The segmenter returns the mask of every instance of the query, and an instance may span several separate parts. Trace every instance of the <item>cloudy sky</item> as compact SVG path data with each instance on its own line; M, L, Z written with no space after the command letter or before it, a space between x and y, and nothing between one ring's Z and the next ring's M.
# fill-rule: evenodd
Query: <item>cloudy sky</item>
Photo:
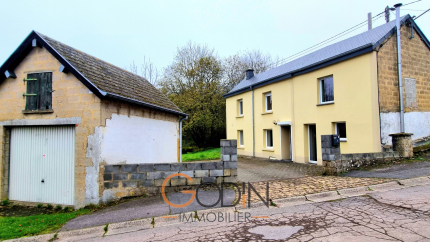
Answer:
M335 35L367 19L367 13L371 11L374 16L383 11L387 5L392 6L399 0L362 0L358 1L340 0L311 1L307 0L294 1L290 0L276 1L202 1L136 1L122 0L112 1L108 0L100 1L56 1L52 0L24 1L1 1L0 6L0 65L4 62L30 32L35 30L68 45L120 67L128 68L133 61L137 64L143 63L144 57L151 59L155 66L161 69L171 63L178 46L182 46L191 40L196 43L205 44L215 49L219 56L224 57L234 54L241 50L251 50L258 49L273 56L287 57ZM403 7L401 14L418 15L430 8L430 0L423 0ZM430 11L417 20L418 26L430 38ZM343 38L367 31L367 24ZM375 20L374 27L385 23L384 17ZM409 3L416 0L406 0L403 4ZM391 19L396 18L393 12Z

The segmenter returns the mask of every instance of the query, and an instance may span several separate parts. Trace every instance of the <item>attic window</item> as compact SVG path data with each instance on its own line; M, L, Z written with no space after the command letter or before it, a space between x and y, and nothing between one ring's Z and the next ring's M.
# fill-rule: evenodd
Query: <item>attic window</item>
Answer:
M45 73L36 73L28 74L26 79L23 80L27 82L27 93L22 94L26 97L26 105L25 110L35 111L36 110L52 110L52 73L47 72Z

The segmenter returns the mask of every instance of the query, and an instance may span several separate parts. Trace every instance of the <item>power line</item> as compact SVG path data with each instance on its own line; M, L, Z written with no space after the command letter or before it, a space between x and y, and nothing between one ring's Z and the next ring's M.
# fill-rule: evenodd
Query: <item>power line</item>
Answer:
M402 5L405 6L418 2L422 1L423 0L419 0L412 2Z
M429 11L430 9L427 10L418 16L413 19L415 20L417 19Z
M329 43L339 38L356 30L364 26L369 21L367 20L366 20L342 32L327 39L308 48L297 53L280 60L274 63L271 63L270 66L276 64L280 65L280 63L284 63L288 60L301 54L305 54L310 51L316 48L316 47L320 47L321 45ZM371 18L375 20L371 20L374 21L382 17L383 16L379 16L385 12L382 12Z

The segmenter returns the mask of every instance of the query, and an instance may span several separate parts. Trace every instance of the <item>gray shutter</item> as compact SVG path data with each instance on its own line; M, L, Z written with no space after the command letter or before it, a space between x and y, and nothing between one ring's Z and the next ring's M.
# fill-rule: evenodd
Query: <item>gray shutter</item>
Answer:
M37 79L37 81L27 81L27 87L26 106L26 110L36 110L38 109L38 105L39 81L40 81L39 78L40 78L38 74L28 74L27 79ZM29 94L35 94L33 95L27 95Z

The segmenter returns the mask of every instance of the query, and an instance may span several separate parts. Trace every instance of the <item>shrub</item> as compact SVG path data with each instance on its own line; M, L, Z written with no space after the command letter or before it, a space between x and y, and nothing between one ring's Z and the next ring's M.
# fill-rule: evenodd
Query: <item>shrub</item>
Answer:
M49 204L47 204L46 207L48 209L53 209L53 205Z
M64 207L63 211L64 209L64 212L68 212L72 211L72 208L70 207Z
M55 208L55 210L60 211L58 210L62 210L62 206L61 205L57 205Z
M6 199L2 201L1 204L3 206L8 206L10 203L11 202L7 199Z
M38 205L37 203L37 208L42 208L43 206L43 204L39 203Z

